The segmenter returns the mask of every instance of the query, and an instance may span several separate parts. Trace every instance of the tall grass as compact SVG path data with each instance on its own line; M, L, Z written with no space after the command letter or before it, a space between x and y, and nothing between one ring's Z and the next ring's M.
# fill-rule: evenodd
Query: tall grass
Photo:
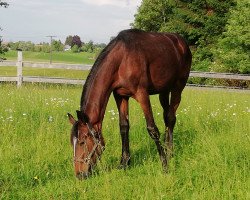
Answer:
M250 123L250 116L249 93L218 90L185 89L180 107L178 111L177 122L174 135L174 157L170 162L170 171L167 175L163 173L154 142L148 136L143 116L140 108L134 100L130 100L130 137L132 160L131 165L126 171L117 169L119 162L121 150L117 110L112 96L108 105L103 124L103 132L106 143L106 149L98 166L93 176L87 180L79 181L74 177L72 162L72 149L69 142L69 132L71 127L66 116L67 111L73 114L79 107L82 86L59 86L27 84L17 90L15 85L1 84L0 89L0 177L0 199L7 199L156 199L250 199L250 177L249 173L250 165ZM162 110L159 104L157 96L153 96L151 100L156 122L161 132L165 132L162 117Z

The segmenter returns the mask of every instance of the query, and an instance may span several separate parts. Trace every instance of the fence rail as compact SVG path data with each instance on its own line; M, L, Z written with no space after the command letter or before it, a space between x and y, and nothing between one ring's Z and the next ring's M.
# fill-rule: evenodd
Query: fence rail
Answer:
M78 84L83 85L85 82L85 80L73 79L62 78L56 77L50 78L52 77L38 77L32 76L34 77L26 76L24 77L23 78L23 82L41 83L49 83L66 84Z
M21 86L23 82L42 83L46 83L69 84L81 84L81 85L85 83L85 80L73 79L54 77L23 76L23 67L41 68L45 68L52 69L50 68L59 69L84 70L90 70L92 65L76 64L54 63L53 64L41 62L31 62L23 61L22 52L18 50L18 57L17 62L11 61L4 61L0 62L0 67L3 66L17 66L17 76L13 77L13 76L4 77L6 76L0 76L0 82L17 82L17 86ZM209 72L203 72L191 71L189 77L209 78L216 79L224 79L235 80L250 81L250 75L246 74L219 73Z
M190 77L208 78L219 79L224 79L239 80L248 81L250 80L250 76L247 74L239 74L227 73L223 73L207 72L203 72L191 71L190 73Z

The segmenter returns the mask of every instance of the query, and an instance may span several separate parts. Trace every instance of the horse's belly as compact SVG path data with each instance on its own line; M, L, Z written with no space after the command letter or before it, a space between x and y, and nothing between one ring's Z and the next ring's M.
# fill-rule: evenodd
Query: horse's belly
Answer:
M154 73L152 72L150 77L148 79L148 92L151 94L157 94L170 89L173 87L175 81L177 80L176 71L175 69L171 70L167 70L167 71L162 70L162 72L156 73Z
M150 95L162 93L162 92L167 91L171 89L173 85L173 82L167 81L168 82L164 82L155 84L150 84L148 87L148 92Z

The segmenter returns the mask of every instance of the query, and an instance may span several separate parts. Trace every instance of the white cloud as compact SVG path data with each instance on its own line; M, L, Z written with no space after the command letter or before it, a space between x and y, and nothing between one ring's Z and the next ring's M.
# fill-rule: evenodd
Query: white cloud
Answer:
M91 4L99 6L108 5L122 7L130 7L138 5L142 0L80 0L83 2L89 4Z
M3 29L0 33L3 37L4 40L9 41L30 40L35 42L48 41L47 35L56 35L58 39L64 40L69 34L73 35L77 34L85 41L92 40L95 42L108 42L111 36L115 36L121 30L130 28L130 23L133 22L137 7L141 4L141 0L60 0L45 0L41 1L27 0L6 0L11 5L6 9L2 8L0 14L0 25Z

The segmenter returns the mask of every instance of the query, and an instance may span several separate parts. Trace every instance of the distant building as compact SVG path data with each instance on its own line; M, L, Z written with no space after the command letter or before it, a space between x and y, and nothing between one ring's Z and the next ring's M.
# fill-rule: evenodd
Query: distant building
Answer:
M65 45L64 47L64 51L68 51L71 50L71 46L69 45Z

